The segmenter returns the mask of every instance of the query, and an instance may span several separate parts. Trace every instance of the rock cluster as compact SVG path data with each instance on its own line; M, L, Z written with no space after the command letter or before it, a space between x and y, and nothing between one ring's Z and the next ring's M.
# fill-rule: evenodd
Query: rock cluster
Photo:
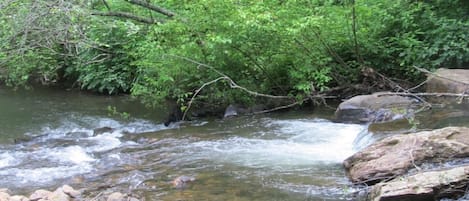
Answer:
M37 190L32 193L29 197L22 195L10 195L9 189L0 189L0 201L66 201L83 200L118 201L139 201L139 199L117 192L114 192L110 194L105 194L100 197L95 197L91 199L82 196L82 192L74 189L71 186L65 185L64 186L57 188L54 192L42 189Z
M368 199L374 201L429 200L436 200L442 198L462 196L469 187L469 164L466 162L469 157L469 128L463 127L449 127L440 129L404 135L396 135L381 140L358 152L344 161L344 166L350 180L356 183L363 183L369 185L373 185ZM447 162L453 162L458 160L463 161L452 165L443 165ZM419 167L424 165L431 167L426 169Z
M358 152L344 161L343 165L350 180L357 184L366 184L369 188L368 201L409 201L451 199L460 199L469 198L469 129L466 122L462 127L446 127L430 131L407 133L415 128L407 129L406 134L392 135L380 140ZM409 120L413 119L406 110L412 109L413 101L407 98L393 95L389 96L383 96L384 92L370 95L366 95L354 97L340 104L336 112L337 120L343 122L370 123L369 130L373 133L385 133L387 127L396 130L406 130L407 125L405 121L394 121L402 116ZM447 96L457 94L458 98L442 98L438 97L426 100L432 102L436 102L443 106L456 103L458 107L465 108L456 112L451 111L450 105L445 111L449 116L464 117L467 111L467 99L459 94L469 94L469 70L463 69L439 69L428 77L426 89L429 94L443 95ZM398 129L393 125L398 125Z
M0 190L0 201L69 201L80 197L81 193L82 192L78 191L67 185L58 188L54 191L53 192L46 190L41 189L34 192L28 197L21 195L10 195L8 190L6 189Z

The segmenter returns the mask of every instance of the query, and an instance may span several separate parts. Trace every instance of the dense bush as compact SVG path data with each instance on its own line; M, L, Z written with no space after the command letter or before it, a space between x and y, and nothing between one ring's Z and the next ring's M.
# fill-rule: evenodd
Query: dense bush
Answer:
M259 99L242 91L231 89L228 81L210 82L227 75L240 86L262 93L285 96L300 99L335 86L346 86L363 81L362 68L370 68L389 77L415 82L423 77L413 66L429 69L444 67L467 67L469 63L469 32L469 2L461 0L442 1L380 0L333 1L326 0L304 1L274 1L268 2L241 0L233 1L204 0L194 1L127 1L122 0L94 1L39 1L24 0L0 3L0 74L2 79L13 85L22 84L34 77L38 77L45 83L64 81L75 84L84 89L108 93L130 92L149 105L156 105L168 99L177 100L181 106L186 105L197 89L205 86L196 100L214 105L224 105L235 102L254 105ZM130 2L147 2L175 13L166 13ZM21 32L33 24L35 28L25 34ZM47 16L36 19L41 13Z

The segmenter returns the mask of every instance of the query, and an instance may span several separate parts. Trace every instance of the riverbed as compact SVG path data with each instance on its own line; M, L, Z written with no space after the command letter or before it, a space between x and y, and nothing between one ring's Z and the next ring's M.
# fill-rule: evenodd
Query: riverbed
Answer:
M102 191L117 191L130 194L150 200L340 200L353 200L355 190L345 176L342 166L342 161L372 141L365 125L335 123L331 121L334 110L326 107L317 109L224 119L201 119L164 126L165 111L158 109L149 110L128 96L103 96L80 92L38 88L31 91L16 91L0 88L0 179L0 188L8 188L18 194L27 194L38 188L54 189L67 183L77 189L84 188L90 193ZM181 189L174 188L170 181L181 175L195 177L196 181ZM93 130L106 127L113 129L97 133Z

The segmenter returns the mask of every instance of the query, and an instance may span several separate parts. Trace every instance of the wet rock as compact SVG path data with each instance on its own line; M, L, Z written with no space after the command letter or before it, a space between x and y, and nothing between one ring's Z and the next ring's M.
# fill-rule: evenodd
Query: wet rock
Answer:
M124 194L117 192L113 192L115 193L110 194L107 199L107 201L126 201L126 196Z
M380 92L369 95L362 95L356 96L341 103L338 107L335 114L337 122L357 123L378 122L383 122L390 121L403 118L407 115L411 115L412 110L411 109L415 104L416 106L417 101L411 98L402 96L394 95L388 95L384 92Z
M439 200L442 198L449 198L456 199L464 194L469 184L469 166L465 166L461 167L458 167L447 170L423 172L403 178L397 178L388 182L378 184L373 186L369 195L369 200L374 201L414 201Z
M372 123L368 126L368 130L370 133L377 134L382 134L402 132L406 132L411 130L414 126L406 119L398 119L398 120L387 122L380 122Z
M164 120L164 125L167 126L168 126L172 123L178 122L181 121L184 113L182 111L180 106L175 102L170 102L172 103L168 103L168 108L170 108L168 115L165 121Z
M183 175L178 177L171 182L174 188L181 189L186 187L187 185L188 184L195 181L196 179L195 177L189 176L185 176Z
M238 116L238 109L237 107L233 105L229 105L225 110L224 114L224 118L232 117L234 116Z
M110 127L100 127L102 128L97 128L93 130L93 136L95 136L105 133L110 133L114 131L114 129Z
M38 190L37 190L31 194L29 198L32 201L42 200L41 199L47 200L48 198L52 193L52 192L46 190L40 189Z
M10 197L11 196L7 193L5 192L0 192L0 201L9 201Z
M445 162L460 158L469 157L469 128L463 127L449 127L432 131L428 131L405 135L397 135L385 138L371 145L348 158L344 161L344 165L347 175L353 182L370 184L374 184L380 181L398 176L403 174L414 167L423 163L434 163Z
M10 201L29 201L29 198L26 197L21 195L14 195L16 196L11 196L9 200Z

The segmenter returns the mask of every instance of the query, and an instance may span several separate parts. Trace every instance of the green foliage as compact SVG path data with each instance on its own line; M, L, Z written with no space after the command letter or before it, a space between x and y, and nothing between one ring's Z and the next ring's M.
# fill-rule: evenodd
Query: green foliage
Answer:
M380 14L372 19L366 20L382 25L374 30L371 41L376 49L370 52L373 56L370 61L377 66L381 66L378 69L387 74L395 76L403 75L400 79L416 79L421 74L415 71L411 66L416 66L430 69L434 69L442 67L451 68L462 68L469 63L469 48L467 40L469 34L467 31L469 27L468 4L464 1L407 1L401 0L392 2L381 1L370 6L370 9L377 10L385 10L386 12Z
M98 21L98 20L88 27L87 32L88 37L93 39L94 48L83 48L78 56L76 66L69 71L67 75L75 75L80 83L82 88L89 90L94 90L103 93L113 94L121 92L129 92L136 72L136 67L131 64L134 59L131 55L136 41L139 39L139 28L131 22L112 22L108 20Z
M239 85L261 93L296 97L305 97L336 86L344 86L362 82L361 68L370 67L385 75L403 80L416 81L422 77L412 66L434 69L441 67L464 67L469 65L469 31L469 2L462 0L442 1L376 0L339 1L333 0L296 1L197 0L145 1L175 12L177 16L170 18L149 9L121 0L106 1L111 11L120 12L147 19L165 19L164 23L144 24L131 18L102 16L93 14L110 12L103 1L68 1L51 9L42 1L20 0L0 9L0 78L13 85L23 84L35 78L47 83L66 81L77 84L83 89L112 94L124 92L133 94L152 107L170 99L185 107L195 92L205 86L197 97L197 104L222 105L234 103L256 104L259 99L239 90L233 90L226 81L210 82L226 75ZM20 31L32 25L45 32L31 30L26 38ZM37 13L43 13L46 17L31 20ZM31 6L34 1L36 7Z

